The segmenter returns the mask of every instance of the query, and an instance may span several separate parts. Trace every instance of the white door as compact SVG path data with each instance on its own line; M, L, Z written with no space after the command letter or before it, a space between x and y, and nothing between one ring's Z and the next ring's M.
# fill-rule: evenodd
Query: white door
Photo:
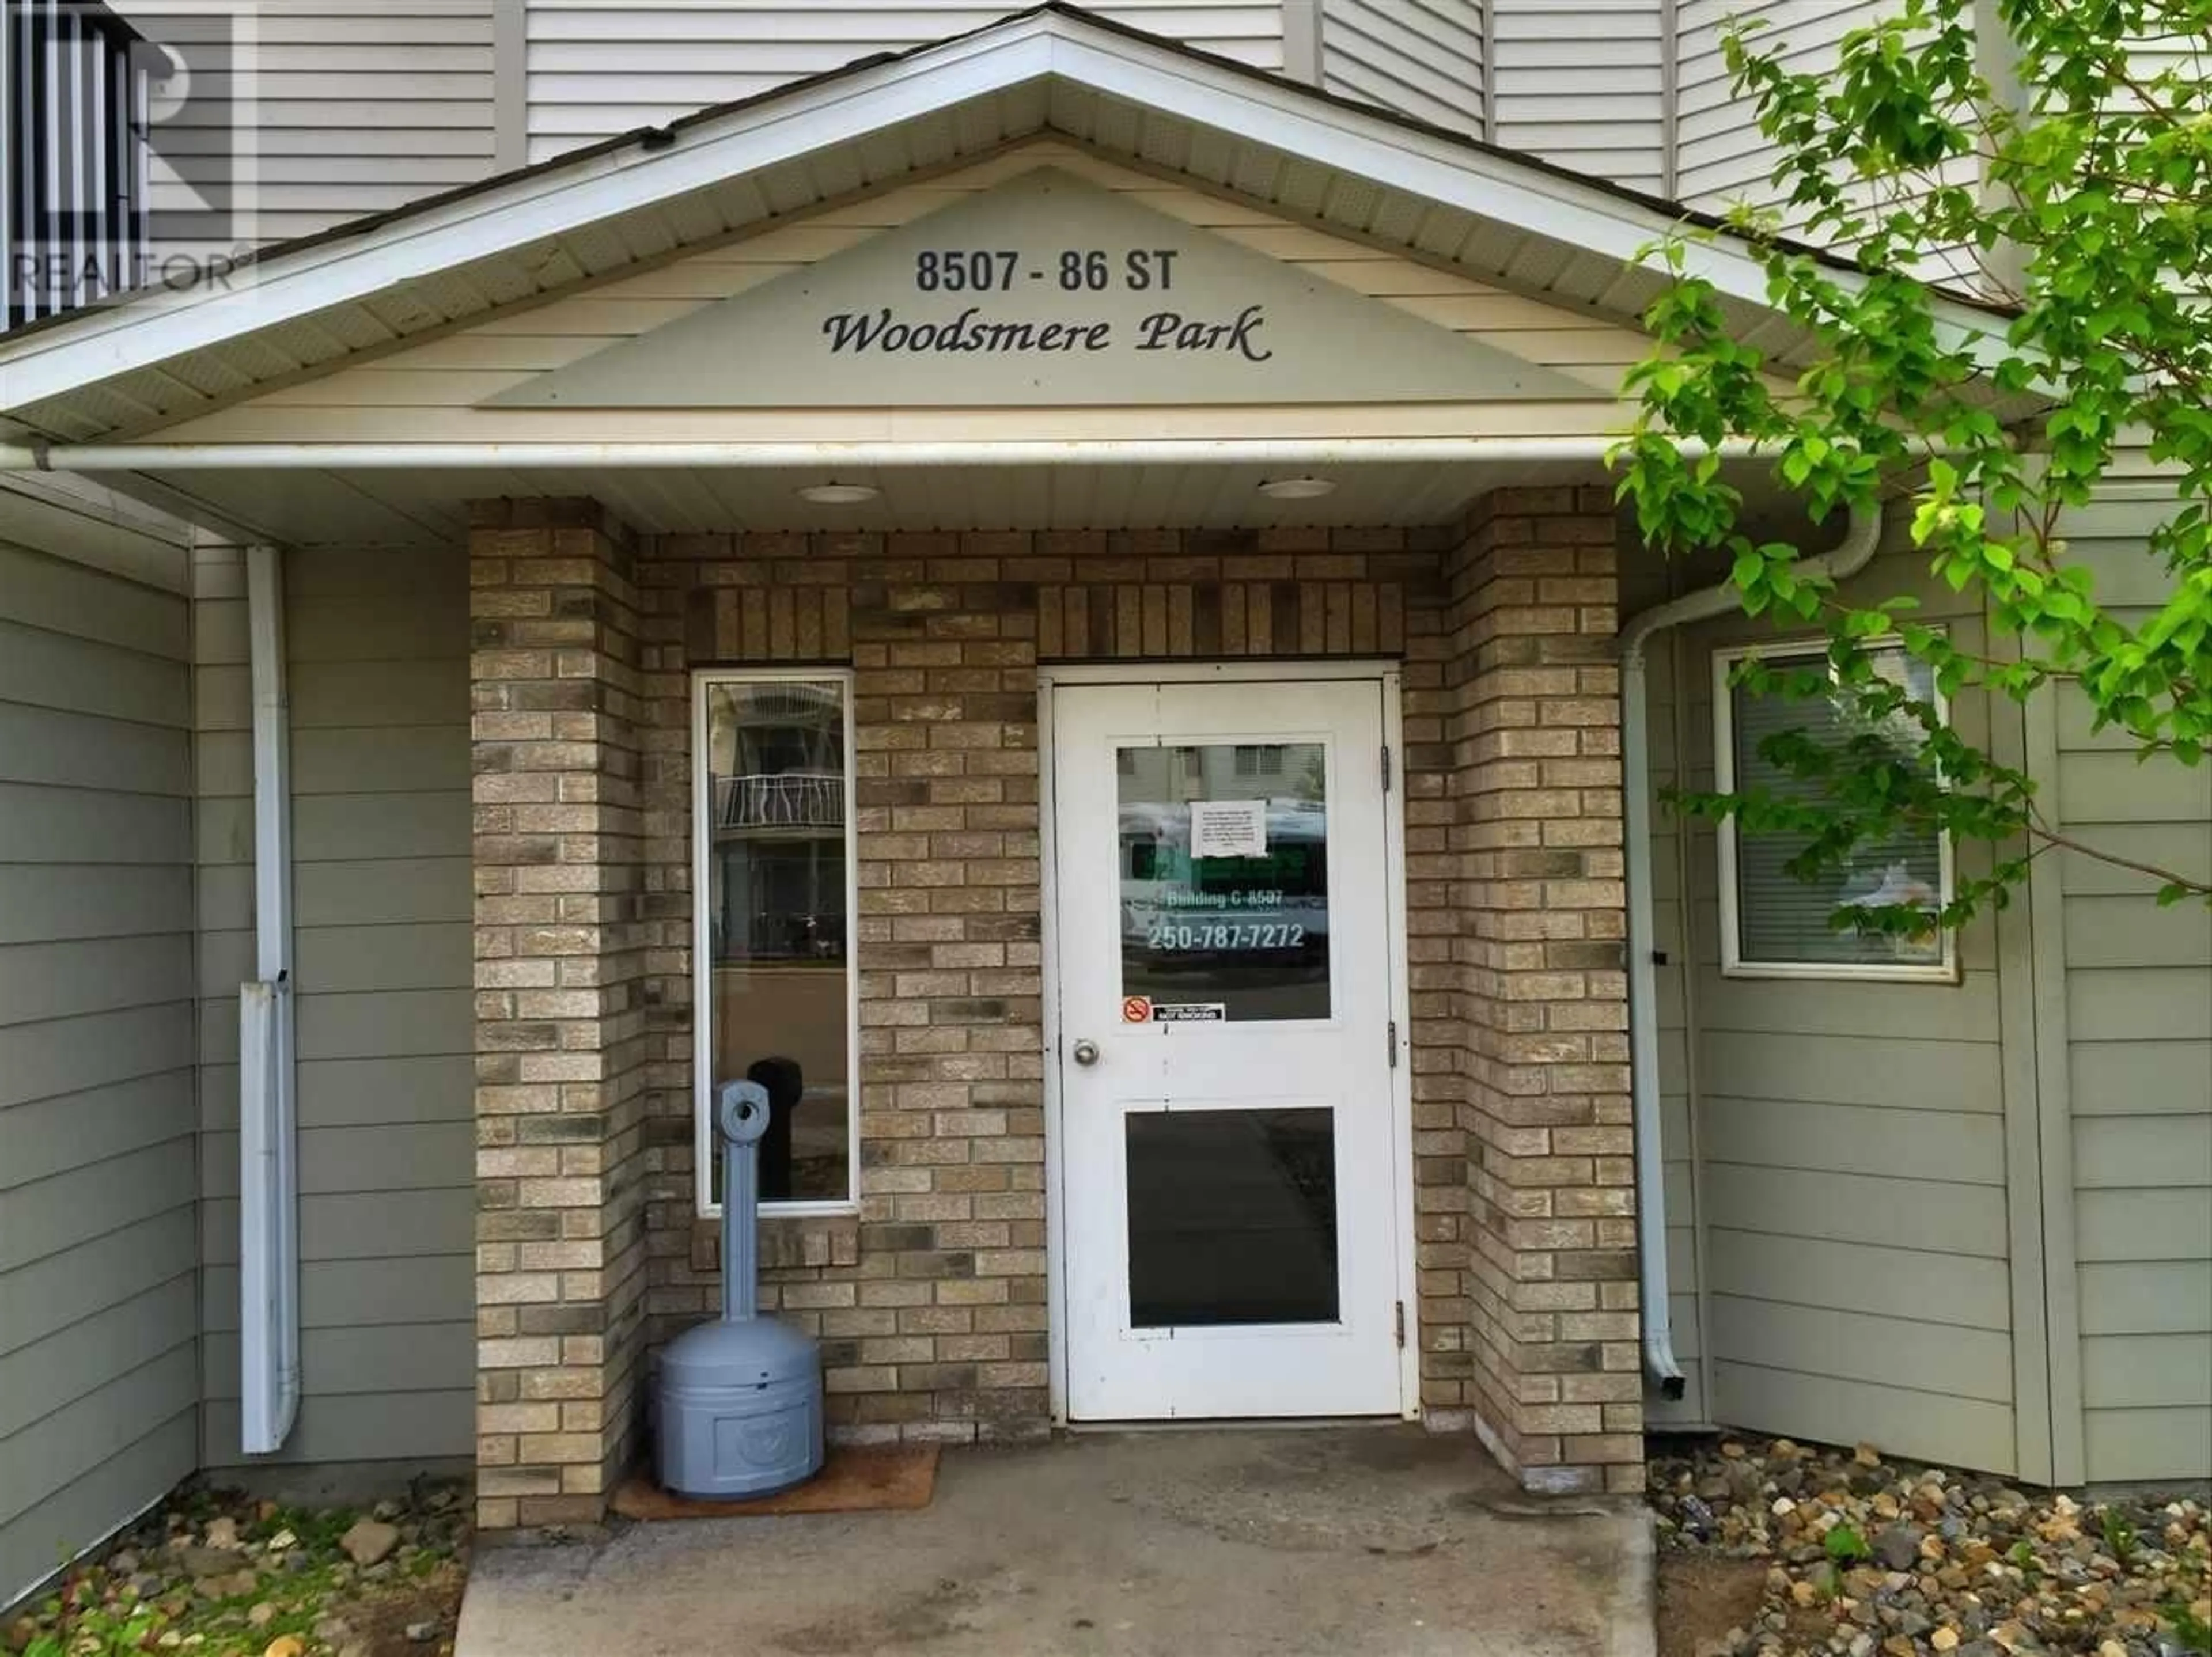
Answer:
M1091 1420L1397 1413L1401 1405L1398 1215L1403 1205L1393 1088L1391 879L1383 776L1382 680L1063 685L1054 691L1054 847L1060 983L1060 1077L1069 1415Z

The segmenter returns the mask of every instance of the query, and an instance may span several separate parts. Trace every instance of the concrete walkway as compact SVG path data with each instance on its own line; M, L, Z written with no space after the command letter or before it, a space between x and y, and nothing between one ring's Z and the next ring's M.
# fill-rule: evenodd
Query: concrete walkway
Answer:
M1641 1506L1551 1508L1524 1499L1473 1441L1397 1427L1079 1435L1036 1449L947 1451L931 1508L917 1513L708 1520L626 1526L605 1540L481 1551L462 1610L456 1657L646 1657L651 1653L828 1657L939 1653L969 1657L1207 1657L1216 1654L1309 1654L1323 1657L1650 1657L1649 1533Z

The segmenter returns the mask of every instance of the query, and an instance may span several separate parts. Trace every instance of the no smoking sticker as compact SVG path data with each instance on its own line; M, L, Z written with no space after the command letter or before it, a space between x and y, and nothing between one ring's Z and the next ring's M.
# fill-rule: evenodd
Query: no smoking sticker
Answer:
M1149 998L1132 996L1125 998L1122 1004L1122 1021L1130 1023L1146 1023L1152 1021L1152 1006Z

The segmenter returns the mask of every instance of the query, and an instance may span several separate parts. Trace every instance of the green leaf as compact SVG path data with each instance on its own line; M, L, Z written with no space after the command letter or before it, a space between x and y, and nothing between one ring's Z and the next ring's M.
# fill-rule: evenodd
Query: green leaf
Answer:
M2212 288L2212 87L2187 52L2145 69L2138 44L2172 34L2212 51L2203 0L2068 6L1997 0L2029 106L2015 111L1984 76L1974 0L1895 0L1819 58L1793 57L1786 32L1757 24L1723 31L1723 58L1772 157L1772 209L1740 209L1729 222L1762 264L1769 303L1793 325L1786 400L1710 283L1688 272L1689 234L1666 239L1650 262L1664 281L1649 311L1657 346L1623 379L1635 422L1616 459L1638 530L1661 551L1727 565L1746 615L1827 633L1836 682L1808 689L1859 723L1830 749L1791 747L1803 798L1711 804L1803 841L1791 868L1814 872L1910 821L1984 847L1940 925L2000 906L2024 876L2032 782L1936 718L1926 695L2032 697L2063 676L2092 724L2148 768L2200 767L2212 742L2212 337L2198 302ZM1826 541L1776 551L1742 532L1747 466L1716 458L1731 438L1765 457L1763 519L1888 504L1930 579L1886 560L1856 577L1848 599L1805 575L1799 560ZM1979 328L1953 329L1960 304L1925 287L1918 272L1953 267L1959 247L2003 248L2020 302ZM1971 652L1910 616L1927 590L1959 594L1945 609L1986 627ZM1856 646L1888 630L1904 639L1914 695L1865 668ZM1847 245L1860 270L1851 282L1779 235L1785 220L1796 238ZM1934 773L1903 766L1875 736L1891 725L1923 732ZM2168 901L2212 901L2212 870L2162 871ZM2146 556L2126 566L2125 609L2100 592L2092 569L2124 561L2137 535ZM2067 539L2094 533L2094 562Z
M1872 1557L1871 1550L1862 1533L1846 1521L1831 1527L1823 1539L1823 1548L1827 1558L1839 1564L1852 1563Z

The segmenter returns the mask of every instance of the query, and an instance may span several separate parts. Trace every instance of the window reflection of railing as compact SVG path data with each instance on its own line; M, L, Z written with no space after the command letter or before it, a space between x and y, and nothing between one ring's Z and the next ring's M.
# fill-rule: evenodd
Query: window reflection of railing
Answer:
M715 779L714 821L723 829L768 827L806 828L842 828L845 821L845 788L842 776L796 772Z
M744 689L741 721L749 724L778 721L828 722L823 728L832 728L842 707L841 686L799 683L779 683L769 681L751 685Z
M842 961L846 952L846 917L841 913L807 913L758 912L744 918L745 937L735 940L726 938L718 924L713 944L716 964L731 966L818 961Z

